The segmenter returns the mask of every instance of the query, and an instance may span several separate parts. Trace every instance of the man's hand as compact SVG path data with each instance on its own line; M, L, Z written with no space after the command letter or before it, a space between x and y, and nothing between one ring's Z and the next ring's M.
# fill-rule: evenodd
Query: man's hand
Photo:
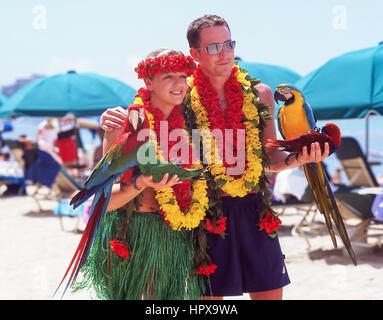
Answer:
M302 149L302 151L298 156L297 160L299 166L307 163L311 163L320 162L322 161L329 156L329 145L326 141L324 148L324 152L322 154L321 150L320 145L317 141L316 143L312 143L310 147L310 153L308 153L308 149L305 145Z
M122 129L125 119L128 115L128 111L119 105L118 107L112 108L107 109L101 116L100 119L100 125L102 129L108 132L112 132L117 129Z

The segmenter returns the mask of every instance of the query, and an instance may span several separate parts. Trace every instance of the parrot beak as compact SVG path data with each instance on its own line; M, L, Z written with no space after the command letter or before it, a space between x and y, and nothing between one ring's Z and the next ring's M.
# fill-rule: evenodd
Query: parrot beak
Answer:
M139 111L135 110L131 110L129 113L128 118L129 116L129 121L135 130L137 130L138 126L142 125L144 121L145 117L145 112L144 108L141 108Z
M139 123L139 115L138 111L134 110L130 110L129 113L128 118L129 116L129 121L135 130L137 130Z
M279 104L279 100L280 101L286 102L294 98L294 96L292 93L290 88L288 87L277 87L275 90L274 94L274 98L277 104Z
M144 108L141 108L139 111L139 118L140 122L139 125L143 124L143 123L145 119L145 112Z

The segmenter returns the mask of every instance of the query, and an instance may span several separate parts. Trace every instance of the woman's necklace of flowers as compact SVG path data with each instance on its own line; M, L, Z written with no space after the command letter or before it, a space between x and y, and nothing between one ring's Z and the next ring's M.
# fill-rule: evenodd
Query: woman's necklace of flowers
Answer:
M188 230L196 228L205 217L205 212L208 207L207 188L207 184L205 179L201 178L192 182L189 180L185 180L181 183L168 188L155 189L156 195L155 197L160 207L160 212L163 216L166 223L170 225L173 229L178 231L184 228ZM156 138L160 138L160 121L163 120L164 116L161 110L157 108L153 108L151 105L150 95L147 89L141 88L136 96L134 103L144 106L146 114L148 118L151 131L156 133L156 137L152 135L149 139L152 143L156 144L156 147L161 160L165 159ZM184 120L179 108L179 106L175 106L168 120L169 126L169 131L176 129L185 129ZM191 163L193 149L185 130L185 136L181 139L189 144L189 162L181 165L184 168L191 168L193 169L202 168L201 163ZM171 148L176 142L172 141L168 141L168 149L171 150ZM190 196L190 189L192 186L192 193Z
M198 67L195 75L190 77L190 88L191 106L196 117L196 124L202 135L207 146L211 146L211 148L206 148L204 143L204 155L205 159L210 159L209 164L209 169L218 187L227 194L233 197L243 197L249 193L258 183L263 171L262 160L262 147L260 139L260 132L258 126L260 122L257 107L254 103L256 98L250 89L251 85L250 81L245 79L246 74L240 71L234 64L230 77L225 85L225 97L229 105L224 112L220 107L218 95L207 78ZM245 169L241 176L237 178L226 174L227 165L221 160L216 152L216 144L215 139L210 133L215 129L221 129L224 134L224 129L234 129L234 137L236 137L235 130L244 128L246 131L246 164ZM234 139L233 144L236 147L236 140ZM237 152L244 152L244 150L236 150Z

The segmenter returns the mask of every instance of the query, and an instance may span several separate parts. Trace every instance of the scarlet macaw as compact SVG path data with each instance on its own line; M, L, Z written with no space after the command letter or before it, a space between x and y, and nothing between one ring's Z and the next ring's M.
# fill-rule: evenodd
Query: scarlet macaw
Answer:
M199 176L203 169L183 169L178 165L170 162L160 161L155 158L154 161L146 159L146 163L138 163L139 155L145 157L145 152L150 150L155 152L155 147L153 143L138 140L138 135L141 129L149 129L149 122L142 107L138 105L133 105L129 107L129 114L127 119L124 124L124 130L106 154L97 164L88 178L83 189L78 192L71 200L71 204L75 208L94 196L91 208L89 214L89 219L78 246L65 274L54 294L57 292L72 267L73 269L63 293L63 296L69 286L76 278L81 268L85 263L92 244L98 232L99 227L107 208L111 195L114 182L123 175L125 181L130 180L134 166L138 166L142 174L146 176L152 175L155 182L161 181L165 173L169 173L169 180L175 173L180 180L186 180Z

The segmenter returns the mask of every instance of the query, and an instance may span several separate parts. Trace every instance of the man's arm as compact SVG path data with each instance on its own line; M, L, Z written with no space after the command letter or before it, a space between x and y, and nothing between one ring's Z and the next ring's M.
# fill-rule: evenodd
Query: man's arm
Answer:
M101 127L105 132L102 144L103 144L103 155L105 155L116 140L122 131L125 119L128 115L128 111L122 107L118 106L118 107L108 109L101 115L100 119L100 123Z
M322 155L319 143L315 143L310 146L311 153L309 154L307 147L303 147L302 150L297 159L292 156L286 164L285 160L289 153L282 151L277 148L267 149L266 151L272 163L266 170L271 171L281 171L289 168L293 168L302 165L306 163L323 161L329 154L329 146L326 142L323 154ZM265 84L260 84L255 87L258 91L261 103L270 105L269 114L270 112L270 119L266 123L266 128L264 129L263 144L265 145L269 139L276 139L276 130L274 116L275 118L275 107L273 94L269 86Z

